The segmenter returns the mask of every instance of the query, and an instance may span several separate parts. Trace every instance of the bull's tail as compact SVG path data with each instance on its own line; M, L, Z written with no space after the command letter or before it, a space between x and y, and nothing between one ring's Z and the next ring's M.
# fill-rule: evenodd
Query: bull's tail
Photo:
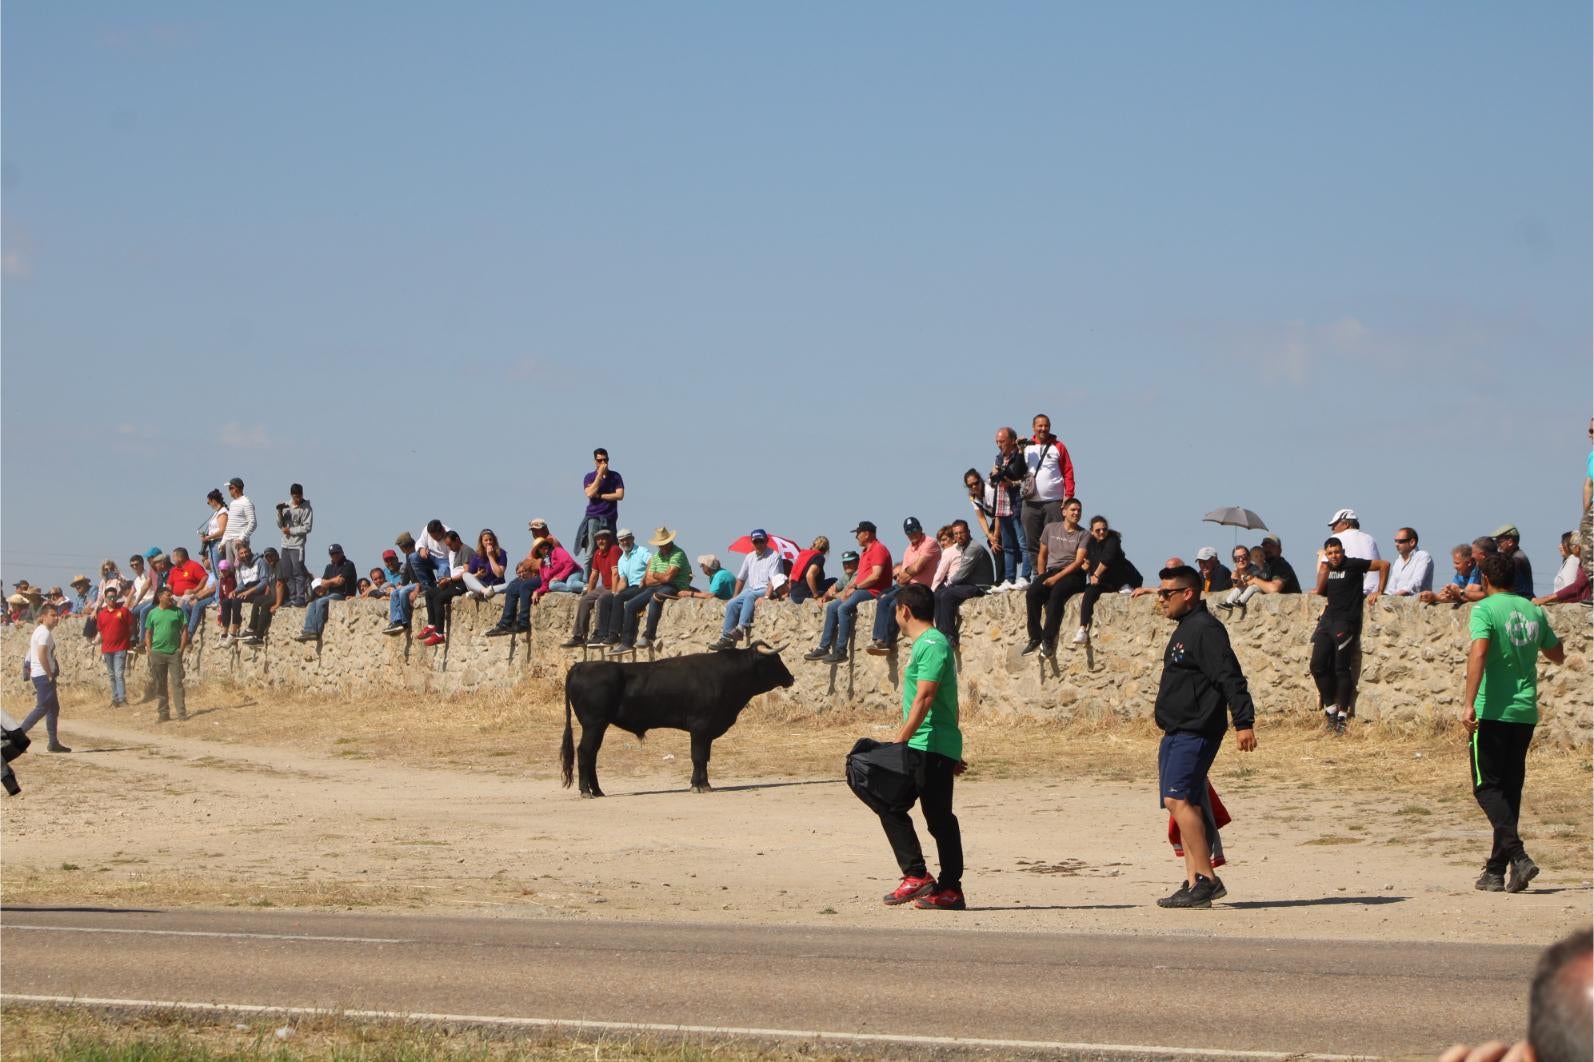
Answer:
M565 689L565 704L566 714L565 725L560 752L560 757L562 777L562 786L566 788L571 787L572 781L574 754L574 747L572 723L572 712L568 680Z

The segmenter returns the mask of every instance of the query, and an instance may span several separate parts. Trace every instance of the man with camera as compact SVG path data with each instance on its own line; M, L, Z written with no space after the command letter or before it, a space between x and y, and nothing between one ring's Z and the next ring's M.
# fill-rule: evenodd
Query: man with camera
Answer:
M308 535L313 527L313 510L303 493L303 487L295 482L290 488L290 501L276 503L278 527L282 530L281 563L288 589L288 602L295 607L304 607L309 600L310 578L305 562L305 552Z

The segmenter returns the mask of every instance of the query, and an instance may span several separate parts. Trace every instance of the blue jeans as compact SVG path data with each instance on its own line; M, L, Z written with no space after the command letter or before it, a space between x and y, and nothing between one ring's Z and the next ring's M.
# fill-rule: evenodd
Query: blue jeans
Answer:
M126 698L125 685L125 675L126 659L128 654L126 650L101 653L109 675L113 701L117 703L125 703Z
M390 593L388 610L390 623L408 626L411 622L412 606L409 597L414 584L396 585Z
M1004 565L1001 581L1012 582L1021 575L1027 579L1033 577L1033 566L1025 551L1025 542L1021 520L1017 515L997 517L1001 547L1001 554Z
M867 589L854 590L847 597L834 599L826 606L824 623L818 648L828 650L834 646L836 651L844 651L849 643L858 605L873 598Z
M579 570L565 579L552 581L549 585L549 592L585 593L586 587L586 575Z
M768 586L755 589L747 588L727 602L726 607L722 635L728 638L736 626L751 628L753 622L756 602L768 594Z
M617 528L615 517L584 516L576 540L578 551L590 558L596 547L596 533L602 529L606 529L613 533Z
M139 605L132 610L134 621L134 642L141 641L144 622L147 615L155 606L155 601L152 600Z
M540 575L533 575L528 577L518 577L511 581L503 590L504 604L499 623L499 627L529 626L533 594L541 585Z
M330 602L334 600L343 600L347 596L342 593L334 592L313 599L307 607L304 628L305 633L317 635L321 634L324 629Z
M201 625L208 602L201 601L194 603L180 603L178 607L188 619L187 629L191 639Z
M876 642L894 643L898 638L900 631L894 615L894 603L902 587L894 586L883 592L877 600L877 609L874 620L872 638Z
M665 588L665 584L654 584L640 589L639 593L623 602L622 643L633 644L636 640L642 609L646 608L646 627L644 633L650 640L656 637L658 624L664 603L668 598L658 596L659 592Z
M41 718L45 719L49 741L53 744L58 740L57 730L60 707L54 679L35 674L32 679L36 700L35 707L22 723L19 729L24 732L30 730Z

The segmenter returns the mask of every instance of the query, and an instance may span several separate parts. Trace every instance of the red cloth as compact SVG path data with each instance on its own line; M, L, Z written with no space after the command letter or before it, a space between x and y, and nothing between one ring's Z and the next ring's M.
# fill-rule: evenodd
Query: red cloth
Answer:
M1208 794L1216 824L1219 829L1229 824L1232 820L1213 785L1208 779ZM1183 858L1184 854L1180 829L1170 812L1167 830L1168 839L1173 848L1176 858ZM1224 861L1220 858L1214 858L1213 867L1221 866Z
M113 608L108 606L100 608L96 616L96 625L101 637L101 648L102 654L129 650L133 619L132 613L124 606L119 605Z
M876 539L861 554L858 567L859 579L864 580L872 568L878 565L881 569L873 584L865 585L854 584L851 589L866 589L877 598L892 582L892 560L890 552L880 540Z

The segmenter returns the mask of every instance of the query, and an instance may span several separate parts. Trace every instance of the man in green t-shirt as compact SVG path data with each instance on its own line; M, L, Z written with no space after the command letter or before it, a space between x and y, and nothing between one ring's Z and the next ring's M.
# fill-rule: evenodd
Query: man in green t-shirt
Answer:
M914 779L919 804L929 832L936 841L941 868L939 882L929 875L918 836L906 811L880 813L882 824L903 875L898 887L883 898L888 906L914 901L916 908L962 911L967 906L961 887L963 856L959 823L952 810L953 779L967 768L962 757L962 737L958 722L957 681L954 653L946 637L933 627L934 595L925 584L911 583L900 589L894 602L897 623L911 641L910 657L903 673L903 724L895 740L906 743L905 761Z
M638 649L658 648L657 629L664 601L679 596L680 591L690 586L692 572L690 563L684 551L675 542L676 532L661 525L648 542L657 549L647 564L641 592L628 598L621 608L621 642L609 651L616 656ZM646 608L646 627L640 638L637 631Z
M1540 653L1556 665L1564 661L1564 652L1541 607L1513 593L1515 574L1512 562L1503 554L1486 554L1479 563L1486 597L1472 606L1463 721L1470 733L1469 749L1475 798L1493 826L1493 847L1475 887L1481 891L1521 892L1540 870L1527 854L1517 830L1525 775L1525 758L1538 718L1536 698L1537 661ZM1508 866L1511 880L1504 880Z
M168 681L170 685L170 702L175 704L178 720L187 720L183 682L183 652L188 648L190 637L185 616L177 606L174 591L164 586L159 593L156 606L145 617L143 626L144 640L148 653L151 680L158 692L157 723L170 721L168 693Z

